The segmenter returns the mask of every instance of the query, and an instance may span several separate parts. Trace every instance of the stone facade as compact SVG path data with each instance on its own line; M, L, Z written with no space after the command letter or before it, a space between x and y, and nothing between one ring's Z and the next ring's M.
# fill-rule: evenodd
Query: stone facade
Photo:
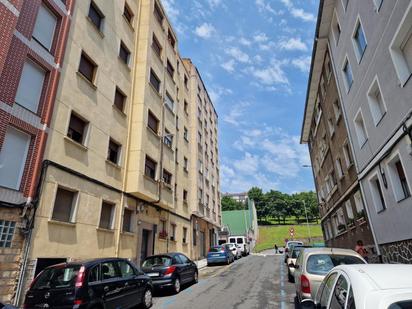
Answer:
M412 264L412 240L406 240L390 243L380 245L382 259L384 263L401 263Z

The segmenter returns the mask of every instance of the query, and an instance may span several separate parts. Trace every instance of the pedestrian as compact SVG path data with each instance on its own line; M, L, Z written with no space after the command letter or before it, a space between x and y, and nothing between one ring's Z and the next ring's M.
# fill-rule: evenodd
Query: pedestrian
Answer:
M355 247L355 251L360 255L368 262L368 252L366 248L364 247L363 242L362 240L358 240L357 243L357 245Z
M275 250L276 255L278 252L278 247L276 243L274 246Z

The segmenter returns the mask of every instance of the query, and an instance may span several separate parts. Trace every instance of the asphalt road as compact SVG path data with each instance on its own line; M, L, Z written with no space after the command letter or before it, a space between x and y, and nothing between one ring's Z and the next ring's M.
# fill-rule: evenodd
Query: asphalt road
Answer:
M295 292L293 284L287 282L287 271L286 266L283 262L283 255L275 255L273 251L267 251L260 254L244 257L227 266L219 266L207 267L200 270L198 284L188 286L177 295L170 295L170 293L160 293L155 295L153 308L160 309L172 308L181 309L188 308L192 309L215 308L229 308L248 309L257 308L261 309L266 308L278 308L282 309L291 308L295 308L294 301Z

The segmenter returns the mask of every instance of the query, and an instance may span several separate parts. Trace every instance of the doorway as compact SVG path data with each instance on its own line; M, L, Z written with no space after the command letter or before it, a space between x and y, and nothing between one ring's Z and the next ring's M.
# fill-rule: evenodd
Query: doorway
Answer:
M205 232L200 231L202 232L198 233L200 234L200 257L203 258L205 257L205 250L206 252L205 245L206 247L205 238Z
M141 251L140 258L141 263L146 257L150 255L149 252L149 243L151 231L143 228L142 233Z

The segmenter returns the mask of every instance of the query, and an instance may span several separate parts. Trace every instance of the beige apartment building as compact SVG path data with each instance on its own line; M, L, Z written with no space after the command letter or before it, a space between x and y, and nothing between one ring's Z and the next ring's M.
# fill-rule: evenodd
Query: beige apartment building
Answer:
M216 242L221 219L220 210L217 129L217 115L197 70L190 60L182 60L178 51L177 38L160 2L156 0L126 0L114 1L94 0L77 2L73 12L65 59L47 144L39 202L27 260L26 283L46 266L63 261L99 257L119 256L129 258L137 263L147 256L155 253L179 251L194 259L205 256L207 246ZM204 167L201 171L196 162L203 162ZM198 117L204 124L199 128ZM197 139L199 132L204 138ZM203 116L197 114L199 107Z

